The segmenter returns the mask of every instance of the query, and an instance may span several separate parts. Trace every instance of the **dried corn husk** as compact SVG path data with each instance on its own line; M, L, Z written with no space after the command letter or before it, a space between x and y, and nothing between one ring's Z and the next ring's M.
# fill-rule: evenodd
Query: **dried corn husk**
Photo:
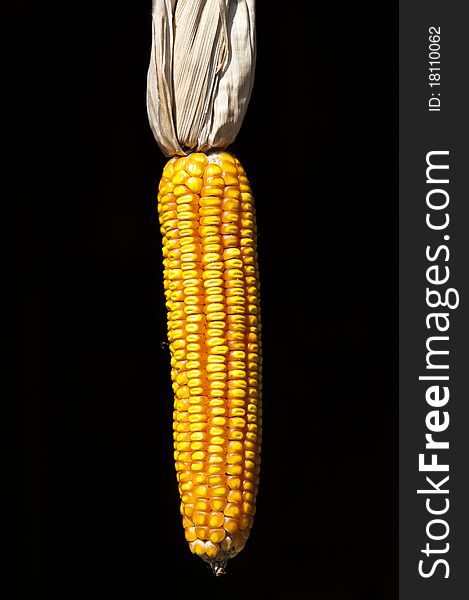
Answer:
M206 151L225 148L234 141L240 129L248 104L253 86L256 51L255 28L255 0L153 0L152 19L152 47L147 83L147 108L150 125L161 150L168 156L183 155L192 150Z

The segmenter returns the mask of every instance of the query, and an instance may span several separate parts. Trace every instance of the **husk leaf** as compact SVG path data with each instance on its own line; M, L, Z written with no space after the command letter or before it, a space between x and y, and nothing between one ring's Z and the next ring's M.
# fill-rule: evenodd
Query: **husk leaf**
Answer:
M161 149L166 156L183 155L194 150L206 152L226 147L234 141L240 129L251 95L254 79L256 52L255 19L255 0L153 0L152 17L152 46L147 82L147 108L150 126Z

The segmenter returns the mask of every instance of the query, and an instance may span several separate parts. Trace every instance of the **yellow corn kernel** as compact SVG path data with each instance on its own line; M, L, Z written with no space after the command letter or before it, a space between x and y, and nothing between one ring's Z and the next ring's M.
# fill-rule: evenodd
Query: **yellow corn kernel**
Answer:
M212 529L210 535L210 541L214 543L219 543L223 541L226 535L226 531L223 529ZM194 534L195 532L195 527L194 529ZM192 539L190 540L187 541L192 541ZM186 534L186 538L187 540L187 536Z
M194 527L189 527L185 529L185 537L188 542L192 542L196 540L197 539L196 528Z
M228 517L238 518L241 514L241 510L238 504L234 503L228 503L226 507L225 506L224 514ZM194 515L196 514L195 512Z
M211 528L218 528L222 526L223 526L224 520L225 518L222 512L212 512L209 517L209 524Z
M210 503L212 509L219 512L223 511L227 503L227 499L223 498L215 497L216 498L211 498Z

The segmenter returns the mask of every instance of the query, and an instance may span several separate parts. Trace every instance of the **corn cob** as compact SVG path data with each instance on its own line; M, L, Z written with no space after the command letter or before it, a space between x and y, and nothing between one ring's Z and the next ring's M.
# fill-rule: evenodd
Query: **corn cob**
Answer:
M168 318L168 338L171 356L171 373L174 396L174 455L181 503L180 507L185 535L191 551L208 561L217 575L224 572L227 560L237 554L244 546L253 523L259 478L261 433L261 355L258 270L257 261L255 213L251 191L245 172L237 158L227 152L196 152L184 157L174 157L166 164L159 187L158 208L163 244L164 285Z

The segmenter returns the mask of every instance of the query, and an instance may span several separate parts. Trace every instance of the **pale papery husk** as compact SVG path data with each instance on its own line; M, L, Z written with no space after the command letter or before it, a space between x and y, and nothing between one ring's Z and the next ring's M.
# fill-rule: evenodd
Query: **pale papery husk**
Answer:
M152 17L152 46L147 82L147 108L150 125L156 140L165 156L184 155L192 151L208 152L225 148L233 143L241 127L253 89L256 55L255 0L153 0Z

